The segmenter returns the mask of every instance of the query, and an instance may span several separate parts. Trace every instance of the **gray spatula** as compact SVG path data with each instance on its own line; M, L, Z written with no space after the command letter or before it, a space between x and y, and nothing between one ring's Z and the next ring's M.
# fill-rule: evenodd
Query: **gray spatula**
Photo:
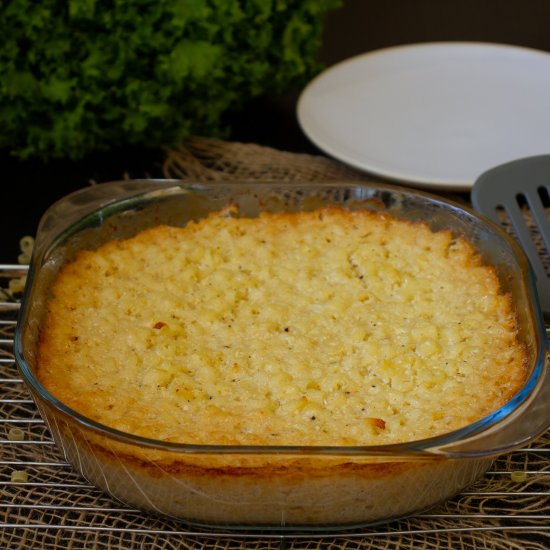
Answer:
M550 260L550 225L545 208L550 208L550 155L541 155L513 161L496 167L482 174L473 185L471 196L472 203L475 209L498 224L510 227L528 257L536 276L540 304L545 315L550 316L550 282L548 264L544 265L541 255L545 253Z

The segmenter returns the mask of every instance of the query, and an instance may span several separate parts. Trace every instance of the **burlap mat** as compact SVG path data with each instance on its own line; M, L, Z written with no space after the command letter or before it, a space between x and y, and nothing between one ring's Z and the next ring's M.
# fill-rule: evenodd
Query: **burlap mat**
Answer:
M329 181L352 180L375 181L364 174L333 160L320 156L286 152L259 145L230 142L197 137L189 140L180 146L168 152L163 169L165 177L186 180L209 181L244 181L248 180L267 181Z
M31 483L17 487L1 484L9 479L10 468L0 465L0 523L6 526L0 533L0 549L105 550L147 549L158 550L192 549L269 549L273 548L365 550L438 550L449 549L472 550L543 550L550 548L549 511L550 465L549 461L550 437L548 433L532 445L537 450L514 452L499 458L489 473L460 495L419 516L336 536L317 534L269 538L253 534L247 538L240 536L214 536L208 533L186 533L187 527L177 522L120 509L120 505L94 488L87 485L69 468L28 467ZM254 180L261 181L298 181L376 180L324 157L287 153L259 146L196 138L167 153L164 171L165 177L189 180L216 181ZM10 461L60 462L64 460L53 444L0 446L0 461L7 465ZM0 418L39 418L34 405L21 400L29 397L24 386L4 384L1 388ZM32 440L50 442L46 426L37 424L32 427ZM18 377L13 363L0 363L0 378L4 380ZM13 325L0 325L0 340L13 338ZM0 345L0 359L13 360L11 347ZM525 481L513 481L510 472L529 472ZM0 319L15 318L14 312L0 311Z

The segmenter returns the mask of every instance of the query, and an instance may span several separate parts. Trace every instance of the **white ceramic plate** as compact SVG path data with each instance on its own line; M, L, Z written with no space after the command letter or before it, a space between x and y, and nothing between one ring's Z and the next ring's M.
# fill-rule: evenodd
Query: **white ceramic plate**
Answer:
M305 89L298 100L297 112L300 125L311 141L328 154L356 168L394 180L425 187L454 190L469 190L480 173L499 164L522 157L550 153L550 53L505 45L463 42L444 42L395 47L361 55L335 65L318 76Z

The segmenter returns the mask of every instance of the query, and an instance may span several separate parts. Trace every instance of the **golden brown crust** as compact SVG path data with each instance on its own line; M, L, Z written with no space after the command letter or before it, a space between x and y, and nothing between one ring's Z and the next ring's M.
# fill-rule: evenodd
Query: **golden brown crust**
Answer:
M153 478L170 477L177 479L197 479L206 478L213 479L246 477L248 481L268 482L274 479L290 482L306 479L310 481L317 479L331 478L336 479L351 475L371 480L393 479L401 475L405 475L412 470L433 469L440 465L452 463L448 458L434 456L429 458L409 457L405 455L393 457L384 455L379 458L375 456L348 456L335 454L303 456L299 455L270 453L265 454L197 453L184 454L167 451L154 451L144 447L138 448L116 443L112 440L106 440L90 434L84 435L71 430L64 435L78 449L84 449L100 463L118 467L124 463L124 468Z
M525 376L524 353L516 338L514 316L509 298L501 294L495 270L483 264L471 245L447 232L433 233L426 225L394 220L387 215L330 208L309 213L262 214L259 218L239 219L220 213L184 228L157 226L126 241L111 241L96 251L82 251L74 261L63 266L55 283L47 322L40 339L38 373L43 384L66 405L100 422L126 432L172 442L218 444L363 445L414 440L459 428L502 406L521 386Z

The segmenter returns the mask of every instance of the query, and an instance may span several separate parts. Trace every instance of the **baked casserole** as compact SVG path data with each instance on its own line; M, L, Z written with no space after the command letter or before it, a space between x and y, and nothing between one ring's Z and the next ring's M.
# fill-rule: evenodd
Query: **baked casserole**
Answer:
M364 524L399 516L432 505L474 480L491 464L491 450L465 459L423 451L431 442L456 443L453 433L476 437L496 422L511 403L525 400L526 387L533 376L533 348L538 348L517 310L514 289L504 287L497 266L487 262L473 240L450 227L430 227L428 221L395 215L378 200L316 200L291 208L272 207L269 191L256 189L242 202L231 192L174 224L172 216L158 216L158 203L148 221L117 234L128 212L117 210L111 229L94 242L90 225L75 246L65 243L48 276L35 337L33 361L38 384L71 414L56 416L53 430L70 460L91 480L125 502L197 523L283 527ZM141 208L130 215L140 219ZM248 210L250 201L261 208Z

